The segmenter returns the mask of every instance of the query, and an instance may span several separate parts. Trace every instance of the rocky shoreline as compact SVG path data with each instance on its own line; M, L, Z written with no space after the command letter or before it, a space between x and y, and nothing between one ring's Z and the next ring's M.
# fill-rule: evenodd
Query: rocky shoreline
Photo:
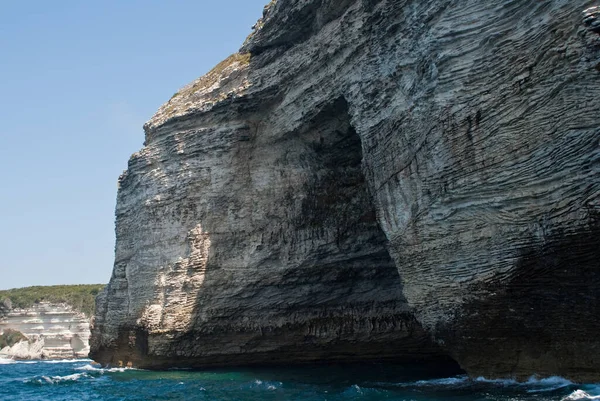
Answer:
M0 320L0 334L13 330L23 334L27 339L10 346L0 349L0 357L18 360L41 359L60 359L83 358L87 357L89 353L89 339L90 335L89 320L84 314L76 311L66 304L54 304L42 302L26 309L13 309L7 312Z

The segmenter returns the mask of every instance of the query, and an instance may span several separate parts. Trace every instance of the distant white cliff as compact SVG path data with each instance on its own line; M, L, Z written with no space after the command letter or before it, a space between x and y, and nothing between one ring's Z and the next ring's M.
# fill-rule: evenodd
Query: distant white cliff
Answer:
M28 337L29 341L22 341L10 347L6 347L0 350L0 358L35 359L58 359L87 357L89 352L90 323L88 318L84 314L74 310L69 305L63 304L39 303L30 308L24 309L13 309L0 319L0 336L8 329L16 330Z

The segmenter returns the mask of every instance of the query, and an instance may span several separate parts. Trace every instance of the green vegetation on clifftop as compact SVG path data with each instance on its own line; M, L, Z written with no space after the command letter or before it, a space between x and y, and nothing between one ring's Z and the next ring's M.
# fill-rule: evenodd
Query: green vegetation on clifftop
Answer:
M89 318L93 315L95 307L95 297L103 288L104 284L96 284L92 285L71 285L49 286L39 286L20 288L0 291L0 302L6 303L7 298L13 308L28 308L40 302L59 303L66 303L76 310L85 313Z
M16 330L10 329L6 329L0 337L0 350L6 346L11 347L16 344L23 340L27 340L27 337L20 332Z
M222 76L225 70L232 65L237 63L244 66L249 64L251 56L249 53L234 53L219 63L203 76L197 80L191 85L174 94L171 99L180 96L189 96L198 91L209 87L219 80Z

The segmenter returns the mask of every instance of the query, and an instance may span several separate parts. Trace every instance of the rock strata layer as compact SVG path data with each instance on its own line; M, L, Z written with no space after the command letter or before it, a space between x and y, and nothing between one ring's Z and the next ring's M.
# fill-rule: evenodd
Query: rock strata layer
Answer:
M597 9L589 0L507 1L279 0L270 3L242 50L178 92L145 126L146 146L130 159L127 171L120 177L116 213L116 261L110 283L98 299L92 342L92 357L103 363L130 363L144 367L199 366L258 363L439 358L442 349L472 375L524 378L532 374L559 375L584 380L600 378L598 330L600 269L600 101L600 36L597 32Z
M8 329L16 330L26 336L29 340L20 342L12 347L6 347L0 351L0 356L21 359L62 359L87 357L89 353L89 340L90 334L89 319L83 314L75 311L69 306L62 304L39 303L29 309L12 309L0 318L0 335Z

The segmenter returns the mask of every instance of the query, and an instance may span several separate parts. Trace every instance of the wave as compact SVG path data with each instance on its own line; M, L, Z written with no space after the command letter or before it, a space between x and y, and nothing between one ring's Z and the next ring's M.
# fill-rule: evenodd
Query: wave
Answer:
M467 376L462 375L454 377L437 379L422 380L410 383L401 383L404 385L412 385L420 387L425 386L459 386L481 384L502 387L527 387L529 392L548 391L552 391L557 389L574 385L571 381L558 376L554 376L541 379L535 376L531 376L526 382L519 382L514 379L488 379L484 377L470 378Z
M574 385L572 382L564 378L557 376L553 376L547 378L539 379L535 377L531 377L528 381L524 383L525 386L532 387L527 390L527 392L531 393L552 391L567 387Z
M488 379L484 377L471 378L465 375L450 377L395 383L371 383L377 386L381 386L385 387L390 386L406 388L415 387L419 388L428 387L462 388L471 387L495 387L506 388L511 387L520 389L528 393L549 392L576 385L574 383L564 378L556 376L544 378L539 378L535 376L530 377L527 381L521 382L514 379ZM600 397L596 399L600 401Z
M600 400L600 395L598 396L594 396L582 390L575 390L575 391L566 397L561 400L564 401L583 401Z
M531 376L526 382L519 382L513 379L487 379L483 377L480 377L473 379L475 382L505 387L513 386L518 387L524 387L530 393L552 391L573 385L575 384L564 378L557 376L553 376L545 378L539 378L535 376Z
M472 384L473 380L465 375L451 377L421 380L416 381L393 383L380 382L372 383L377 386L383 386L404 387L404 388L411 387L462 387L467 386Z
M104 368L92 365L93 364L86 364L86 365L76 368L75 369L75 370L79 370L91 372L98 372L103 373L108 372L113 373L117 372L136 371L141 370L139 369L126 367L116 368Z
M437 386L461 386L469 382L469 378L466 376L459 376L455 377L437 379L421 380L414 382L414 385L418 387Z
M64 376L42 376L36 377L29 379L25 379L23 382L27 384L44 385L51 384L49 385L60 384L74 383L83 378L87 378L91 377L84 373L77 373L73 374Z
M482 376L470 380L476 383L488 384L490 385L506 387L509 386L515 386L522 385L528 382L518 382L517 380L513 379L489 379Z
M11 364L15 363L17 362L12 359L10 359L0 358L0 365Z
M344 390L344 399L361 399L374 397L378 399L384 398L388 399L390 395L389 389L364 385L353 384Z
M79 370L86 371L103 372L104 370L104 369L97 367L94 366L90 364L88 364L74 369Z

